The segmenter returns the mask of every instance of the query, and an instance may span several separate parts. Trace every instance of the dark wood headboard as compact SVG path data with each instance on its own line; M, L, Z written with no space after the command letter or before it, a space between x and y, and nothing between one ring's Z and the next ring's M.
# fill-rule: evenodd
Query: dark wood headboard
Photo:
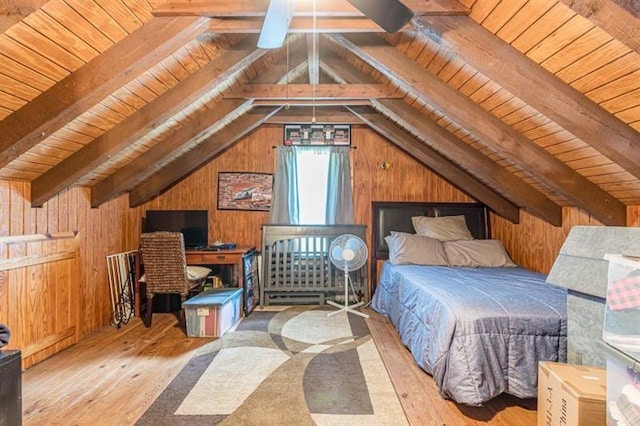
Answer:
M372 202L372 247L373 251L372 262L372 283L374 287L377 283L377 266L378 260L388 259L388 248L384 239L392 231L415 233L411 218L415 216L432 216L430 217L464 215L468 226L474 238L479 239L485 239L490 238L489 211L485 205L478 203L444 203L422 202Z

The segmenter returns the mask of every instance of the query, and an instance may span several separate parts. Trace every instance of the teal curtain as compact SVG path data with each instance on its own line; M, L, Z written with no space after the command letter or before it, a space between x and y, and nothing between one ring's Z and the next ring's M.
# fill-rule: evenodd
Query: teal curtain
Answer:
M279 146L276 152L276 168L274 180L274 187L272 193L272 200L270 212L270 223L275 224L295 224L299 223L299 208L298 193L297 170L297 164L295 148L290 146Z
M326 224L354 224L354 212L351 182L349 154L350 148L334 146L330 148L330 154L328 172L327 197L326 202Z
M313 146L282 146L277 148L276 157L276 168L270 215L270 224L300 224L300 208L298 176L298 167L297 152L313 150L320 155L326 155L329 151L329 158L327 174L327 186L325 224L354 224L354 213L351 183L349 153L351 148L342 146L321 147Z

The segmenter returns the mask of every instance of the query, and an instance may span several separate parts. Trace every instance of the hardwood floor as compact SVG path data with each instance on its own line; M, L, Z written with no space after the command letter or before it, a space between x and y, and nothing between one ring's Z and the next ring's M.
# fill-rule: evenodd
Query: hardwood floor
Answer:
M199 347L213 340L209 338L188 338L177 325L176 317L171 314L154 314L152 328L145 328L140 319L134 317L129 324L118 330L112 327L105 327L94 332L75 345L23 372L23 425L129 425L134 423L190 358ZM401 344L394 329L386 319L368 308L369 324L374 339L392 379L411 425L536 425L536 400L521 400L507 396L501 396L487 403L485 407L465 407L439 397L434 381L414 364L409 353Z

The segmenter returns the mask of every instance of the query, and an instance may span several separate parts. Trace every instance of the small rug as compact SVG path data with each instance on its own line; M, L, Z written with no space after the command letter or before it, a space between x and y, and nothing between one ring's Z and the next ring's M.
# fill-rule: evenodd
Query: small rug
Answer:
M322 306L291 306L278 311L256 310L238 324L235 330L201 348L138 421L139 425L407 425L407 420L364 318L343 312L329 317L330 308Z

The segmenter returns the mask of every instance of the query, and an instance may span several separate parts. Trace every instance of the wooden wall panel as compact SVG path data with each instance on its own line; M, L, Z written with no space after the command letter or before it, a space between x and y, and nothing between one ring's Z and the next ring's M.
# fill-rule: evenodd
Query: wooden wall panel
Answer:
M264 212L216 211L217 172L222 171L236 171L273 172L275 151L271 148L282 141L282 125L271 124L262 126L235 146L160 196L146 204L143 209L210 209L210 242L216 239L260 246L260 226L268 220L268 214ZM356 222L367 224L367 239L371 241L371 201L426 201L449 202L474 202L474 200L420 164L367 127L354 125L352 129L353 159L353 181ZM577 225L602 225L578 208L564 207L563 212L563 227L554 227L525 212L521 212L521 224L515 225L492 213L492 237L503 241L509 252L518 264L539 272L548 273L571 227ZM640 206L629 206L628 211L628 226L640 226ZM379 165L386 160L391 166L386 172Z
M419 163L372 130L363 126L354 126L352 132L352 142L356 149L354 153L354 168L353 172L354 204L356 219L356 223L363 223L367 225L367 242L371 242L371 222L372 218L371 205L372 201L422 201L445 202L476 202L474 200ZM383 170L380 165L384 160L390 164L389 170Z
M159 196L143 205L140 210L142 216L146 210L159 209L207 209L209 213L209 241L221 240L226 242L233 241L243 245L252 245L259 247L261 243L261 224L268 222L268 212L256 211L217 210L217 186L218 172L251 172L274 173L275 150L271 147L283 140L283 125L263 125L218 157L187 177ZM137 227L142 222L140 218Z
M516 263L532 270L543 273L549 272L572 226L602 226L602 224L588 215L583 210L572 207L563 207L563 227L552 226L523 211L520 215L521 219L520 224L513 224L494 214L491 213L492 237L502 241ZM640 204L627 207L627 226L640 227Z
M261 247L261 225L268 221L268 212L216 210L217 172L234 171L263 172L274 173L275 153L273 146L282 143L283 125L269 124L262 126L226 152L142 207L144 211L151 209L209 209L210 216L209 242L217 239ZM470 202L475 201L420 164L373 131L367 127L354 125L352 129L352 145L356 148L352 151L354 202L356 222L367 224L367 240L371 241L371 201L415 201ZM386 172L379 165L386 160L391 166Z
M629 226L640 227L640 205L634 205L632 206L628 206L627 209L627 226Z
M8 255L0 263L0 269L6 274L7 304L2 311L0 320L12 329L11 347L17 347L22 350L25 366L29 366L74 343L77 339L75 324L78 320L77 310L73 302L77 280L73 279L72 273L79 269L79 247L78 240L73 233L49 239L46 235L3 236L0 242L10 248Z
M217 172L260 172L273 173L275 161L275 145L281 144L283 137L283 125L267 124L262 126L226 152L142 207L144 211L151 209L209 209L210 217L209 240L233 241L242 244L261 246L261 225L268 221L268 212L217 210ZM371 130L363 126L352 126L352 144L356 149L352 152L354 200L356 222L371 225L371 202L387 200L472 202L473 200L424 167ZM391 164L390 170L385 171L379 166L383 160ZM367 236L370 240L370 228Z
M110 323L111 309L106 274L106 255L136 248L138 230L134 229L136 237L127 234L132 230L131 210L136 213L138 209L128 209L127 197L116 198L98 209L90 209L89 189L74 188L53 198L40 209L30 208L30 185L24 182L0 181L0 269L8 268L12 263L29 256L42 257L69 250L70 240L76 245L74 258L54 259L46 263L12 268L0 272L0 322L8 325L13 332L9 348L23 349L25 367L29 367L74 343L85 334ZM72 239L39 241L26 243L14 242L21 237L42 234L70 233L75 231L79 234Z

